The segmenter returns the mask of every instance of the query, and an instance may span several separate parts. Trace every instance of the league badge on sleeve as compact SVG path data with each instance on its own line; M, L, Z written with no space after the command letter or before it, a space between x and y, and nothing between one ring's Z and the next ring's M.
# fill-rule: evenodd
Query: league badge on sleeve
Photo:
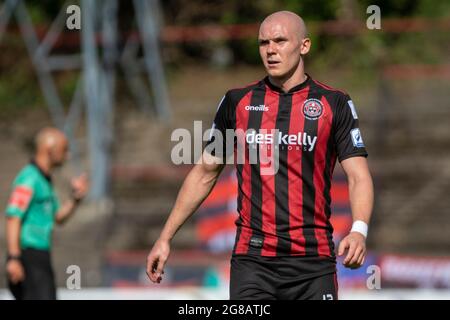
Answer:
M33 192L29 187L25 186L17 186L14 190L10 197L8 205L16 207L21 210L24 211L27 209L32 198Z
M352 140L352 142L354 146L359 148L364 147L364 143L359 128L355 128L350 131Z
M348 104L351 110L352 115L355 120L358 119L358 115L357 115L355 106L354 105L352 100L350 100L349 99Z

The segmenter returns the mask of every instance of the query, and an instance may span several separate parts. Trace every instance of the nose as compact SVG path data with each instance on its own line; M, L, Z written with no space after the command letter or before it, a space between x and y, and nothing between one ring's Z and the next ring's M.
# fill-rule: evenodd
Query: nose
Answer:
M267 52L270 56L271 55L276 53L275 43L273 41L269 41L269 43L267 48Z

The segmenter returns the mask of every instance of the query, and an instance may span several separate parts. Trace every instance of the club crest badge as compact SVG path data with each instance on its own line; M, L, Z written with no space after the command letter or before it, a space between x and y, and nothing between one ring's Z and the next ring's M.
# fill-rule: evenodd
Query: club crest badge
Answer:
M322 116L323 112L323 105L320 100L312 98L306 100L303 105L303 113L305 117L306 118L310 120L316 120L320 118Z

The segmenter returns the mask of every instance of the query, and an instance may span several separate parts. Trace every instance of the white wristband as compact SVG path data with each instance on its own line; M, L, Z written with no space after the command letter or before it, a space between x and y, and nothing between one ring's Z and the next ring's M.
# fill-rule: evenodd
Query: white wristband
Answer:
M353 222L352 228L350 232L358 232L365 236L367 238L368 229L368 225L363 221L359 220Z

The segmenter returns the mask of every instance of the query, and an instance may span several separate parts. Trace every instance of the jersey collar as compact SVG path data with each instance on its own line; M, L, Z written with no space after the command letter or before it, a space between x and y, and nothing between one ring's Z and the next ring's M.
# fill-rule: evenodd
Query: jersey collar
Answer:
M284 94L287 93L293 93L301 90L308 86L311 83L312 79L310 75L306 73L305 72L306 78L307 79L303 82L297 85L292 88L287 92L285 92L279 87L270 82L269 77L267 76L263 79L264 83L273 91Z
M52 183L52 179L50 175L46 174L38 165L33 158L30 162L30 164L36 167L40 173L48 182Z

